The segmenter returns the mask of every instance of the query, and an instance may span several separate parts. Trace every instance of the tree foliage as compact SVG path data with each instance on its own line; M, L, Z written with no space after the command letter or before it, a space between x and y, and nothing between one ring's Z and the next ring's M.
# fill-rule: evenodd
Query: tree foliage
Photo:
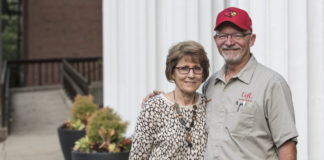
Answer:
M19 5L20 1L18 0L2 0L2 11L1 18L2 24L1 28L2 46L3 59L6 60L15 59L19 58L20 53L18 53L18 45L21 49L21 42L18 42L18 30L19 14L21 13Z

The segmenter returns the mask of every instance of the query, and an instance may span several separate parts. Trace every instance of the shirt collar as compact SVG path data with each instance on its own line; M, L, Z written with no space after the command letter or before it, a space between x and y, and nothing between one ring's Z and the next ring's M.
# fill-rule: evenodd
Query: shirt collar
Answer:
M257 61L253 55L252 53L251 56L248 62L239 73L232 77L233 78L237 78L243 82L247 84L249 84L251 80L256 67L258 62ZM216 73L216 75L215 84L222 80L223 83L227 82L225 80L226 65L226 63L221 69L220 71Z

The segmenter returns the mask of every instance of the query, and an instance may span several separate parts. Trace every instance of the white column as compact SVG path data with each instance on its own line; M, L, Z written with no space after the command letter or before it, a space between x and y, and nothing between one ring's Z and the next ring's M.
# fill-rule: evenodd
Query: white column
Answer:
M225 8L230 7L238 7L238 0L224 0L225 2Z
M288 65L287 66L288 56L288 23L287 25L288 17L288 1L286 0L272 0L270 1L269 2L269 33L270 45L268 49L270 50L269 55L270 60L268 65L287 79L288 79L288 75L287 71Z
M224 63L223 59L219 53L216 45L213 39L212 40L212 51L213 51L210 59L211 63L211 73L213 73L217 71L222 67ZM227 1L223 0L219 0L215 1L213 0L211 1L212 5L212 24L214 25L211 25L212 30L214 29L216 22L216 18L219 12L220 12L224 9L228 7L225 2ZM212 36L216 33L213 31L211 36Z
M119 70L117 69L118 59L118 50L117 46L118 34L118 27L117 2L115 2L119 0L113 0L109 1L103 1L103 63L103 78L104 84L103 95L104 105L119 106L118 99L118 94L115 92L110 92L118 90L118 74Z
M260 63L265 64L267 64L267 55L269 55L269 48L268 50L269 42L269 36L268 38L269 30L269 18L268 13L269 11L267 1L252 1L250 4L250 14L252 21L253 33L257 34L256 35L256 40L254 45L251 49L251 51Z
M168 48L172 45L181 41L186 40L186 34L188 30L194 28L193 26L187 26L188 19L190 19L186 16L192 15L191 16L195 14L196 9L194 9L198 6L193 7L195 8L190 8L192 9L190 14L188 14L187 10L187 6L190 1L191 3L191 0L175 0L177 1L172 0L168 0L170 8L167 9L172 12L168 12L168 17L166 18L170 18L171 21L169 21L168 26L168 31L170 39L169 43L167 48ZM195 17L190 17L193 19L197 18L194 16ZM192 32L191 35L193 35Z
M200 20L199 13L199 1L197 0L187 0L186 3L185 10L185 15L184 15L186 22L185 24L187 29L186 30L184 37L185 40L193 40L198 41L199 39L199 29L200 25L199 20ZM208 9L207 7L206 9Z
M159 21L155 20L158 18L157 13L158 10L156 1L148 0L147 0L146 13L146 22L145 22L147 27L146 30L147 34L147 38L145 42L146 50L146 57L147 61L145 62L146 66L146 73L147 73L145 77L147 80L146 86L147 88L144 92L148 93L153 91L151 90L158 89L157 84L157 66L156 64L158 59L157 52L158 54L157 47L157 41L161 37L157 38L158 33L157 26L157 22Z
M131 41L133 38L133 33L130 31L133 31L133 27L131 25L131 15L130 17L131 10L130 12L131 7L128 0L119 0L117 1L118 17L118 35L117 42L118 52L116 53L111 53L113 54L117 54L118 58L118 64L119 65L115 66L118 71L118 81L117 83L118 89L116 93L118 96L118 106L110 106L113 108L119 113L123 113L124 112L126 108L123 106L129 106L129 102L131 101L125 98L130 98L132 99L130 91L130 87L132 87L130 81L133 79L130 79L131 70L129 70L130 66L131 66L130 61L133 60L132 54L128 54L130 53L132 48L133 48L132 43L134 43L135 42ZM133 107L135 107L135 104L133 104ZM127 93L127 96L124 94Z
M213 39L213 28L216 17L211 14L215 9L212 4L211 6L212 1L213 0L206 0L202 1L199 1L198 22L196 23L200 24L196 26L199 27L199 32L198 34L199 38L198 38L200 43L204 46L205 50L210 61L211 62L213 62L213 54L219 54L215 52L213 52L213 48L215 45ZM210 69L210 74L212 74L215 70L215 69L211 64Z
M127 91L128 95L126 97L124 92L120 94L124 94L123 101L127 102L127 106L132 106L128 107L123 106L120 113L124 120L131 122L138 118L136 113L140 109L141 101L146 94L146 85L138 85L147 83L146 74L146 63L147 61L146 52L146 5L145 0L138 0L136 1L129 1L126 9L128 10L128 32L125 38L128 44L126 55L124 60L128 63L128 68L126 73L128 78L126 79L127 87ZM127 133L127 135L131 135L135 128L135 123L129 123Z
M147 8L150 7L148 3L146 3L146 0L138 0L133 4L136 5L137 19L135 16L134 20L135 19L134 25L136 25L135 35L134 42L135 40L136 50L133 54L135 57L137 69L133 71L136 79L135 85L136 89L133 94L137 98L133 99L138 102L138 105L134 108L138 107L139 110L140 108L140 102L143 98L148 92L149 85L141 86L137 85L142 83L144 84L148 84L153 82L148 82L152 79L148 77L153 77L153 75L149 75L152 73L148 71L147 73L148 69L147 62L148 64L151 60L151 56L149 55L155 55L154 52L148 52L147 40L149 36L148 27L148 13Z
M168 53L168 50L171 44L170 42L172 39L174 30L169 30L173 28L172 27L171 25L177 25L172 23L174 18L174 8L173 10L174 4L169 0L158 0L157 3L157 12L156 25L157 23L156 30L157 34L156 41L157 47L156 45L157 53L156 51L157 56L155 60L156 64L157 86L157 90L168 91L170 90L174 87L166 80L164 72L165 72L165 63L166 57Z
M250 12L251 14L250 9L251 3L250 5L251 1L249 0L240 0L237 2L237 6L242 9L246 10L249 14L250 15L251 15Z
M307 133L307 114L308 110L307 105L307 68L308 68L307 61L307 55L308 57L307 48L307 0L289 0L288 17L289 15L288 24L288 52L288 82L291 88L295 111L296 126L299 134L297 147L298 159L304 160L308 159L307 154L308 154L307 141L308 134Z
M307 6L307 10L308 28L307 27L308 35L308 139L308 150L309 154L308 159L311 160L317 160L324 159L324 142L323 138L324 132L324 84L323 86L324 78L324 74L323 72L324 68L323 43L324 45L323 32L324 27L323 22L323 1L315 0L308 0Z

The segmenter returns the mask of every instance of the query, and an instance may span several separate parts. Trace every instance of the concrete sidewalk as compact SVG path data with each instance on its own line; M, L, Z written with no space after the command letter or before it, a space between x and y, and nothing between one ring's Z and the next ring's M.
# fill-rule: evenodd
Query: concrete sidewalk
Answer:
M0 142L0 160L64 160L63 155L59 143L57 133L57 127L69 118L69 107L71 106L71 102L66 96L63 90L59 87L54 88L40 89L31 88L27 89L13 89L11 93L11 105L13 108L12 116L13 120L11 124L11 132L8 137L4 142Z

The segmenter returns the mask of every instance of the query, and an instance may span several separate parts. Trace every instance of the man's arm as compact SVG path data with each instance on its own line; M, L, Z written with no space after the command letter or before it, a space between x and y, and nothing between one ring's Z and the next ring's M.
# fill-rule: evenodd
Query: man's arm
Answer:
M279 153L279 160L295 160L297 159L297 155L296 142L292 141L294 140L290 140L286 142L278 149Z
M290 89L286 81L280 76L275 76L269 80L265 98L266 110L266 115L274 144L278 147L279 160L296 160L297 156L296 155L297 151L296 150L296 144L298 135L295 123L294 109Z

